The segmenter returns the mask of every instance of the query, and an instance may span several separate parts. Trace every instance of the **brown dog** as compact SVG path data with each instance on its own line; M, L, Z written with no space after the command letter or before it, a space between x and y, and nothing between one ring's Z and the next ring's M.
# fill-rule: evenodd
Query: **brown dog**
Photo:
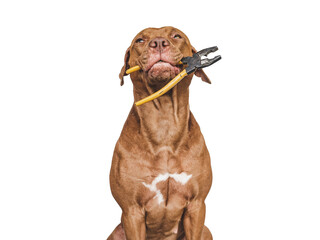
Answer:
M166 94L157 99L140 106L133 106L115 148L110 175L110 182L112 194L122 209L122 215L121 222L107 240L118 239L138 240L147 239L168 239L207 240L212 239L210 231L204 226L205 214L205 199L211 186L212 174L209 154L199 127L189 108L189 87L192 78L192 74L186 77L176 86ZM127 69L138 64L142 70L131 74L135 101L141 100L162 87L182 70L182 66L177 65L181 58L192 55L195 51L184 33L174 27L164 27L162 28L149 28L140 32L133 40L125 55L125 63L120 73L121 85L123 84L123 77ZM201 69L194 73L204 81L210 83L210 81Z

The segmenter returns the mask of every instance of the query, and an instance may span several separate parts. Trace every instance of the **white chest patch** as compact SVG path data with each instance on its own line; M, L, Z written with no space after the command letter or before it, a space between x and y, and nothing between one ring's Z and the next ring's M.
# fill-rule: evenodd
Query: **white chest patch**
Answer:
M192 174L189 175L184 172L183 172L179 174L178 173L170 174L171 173L160 174L153 180L151 184L146 184L145 182L141 183L151 191L156 193L155 197L154 198L158 200L158 204L160 204L164 201L163 196L160 191L156 186L159 182L165 181L169 178L173 178L176 182L180 183L183 185L185 185L189 180L192 176Z

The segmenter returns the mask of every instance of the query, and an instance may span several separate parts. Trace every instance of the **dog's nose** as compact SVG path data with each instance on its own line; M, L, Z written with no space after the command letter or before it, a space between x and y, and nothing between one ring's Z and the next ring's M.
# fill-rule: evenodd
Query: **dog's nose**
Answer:
M170 44L168 40L164 38L160 37L159 37L152 39L149 43L149 47L152 48L157 49L155 50L161 51L167 48Z

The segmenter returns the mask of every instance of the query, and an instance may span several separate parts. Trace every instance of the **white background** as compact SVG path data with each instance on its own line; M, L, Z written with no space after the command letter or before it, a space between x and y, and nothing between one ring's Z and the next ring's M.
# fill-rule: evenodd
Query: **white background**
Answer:
M200 125L211 154L214 178L213 186L206 201L207 207L206 225L211 229L215 240L302 240L320 240L320 112L320 83L319 62L320 48L319 25L319 8L316 0L293 1L277 0L260 1L254 0L192 1L74 1L70 0L40 1L25 1L5 0L0 3L0 224L0 240L36 240L105 240L120 221L121 211L110 192L108 179L113 149L133 101L131 80L127 76L124 87L120 87L118 75L123 64L124 54L132 39L139 31L147 27L175 26L187 34L196 49L217 45L223 59L205 71L214 83L210 86L195 77L191 86L190 106Z

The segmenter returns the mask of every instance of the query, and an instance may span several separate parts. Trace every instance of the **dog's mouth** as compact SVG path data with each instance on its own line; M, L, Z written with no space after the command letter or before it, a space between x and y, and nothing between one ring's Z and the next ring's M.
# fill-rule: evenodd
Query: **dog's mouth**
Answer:
M163 81L165 81L173 79L181 70L178 66L172 64L172 63L165 61L161 59L150 66L148 70L146 71L148 76L150 80Z
M159 60L159 61L154 63L147 72L155 68L159 69L160 70L166 70L169 66L169 68L173 68L175 71L179 71L176 73L178 74L180 70L178 66L172 64L172 63L164 61L165 60Z

